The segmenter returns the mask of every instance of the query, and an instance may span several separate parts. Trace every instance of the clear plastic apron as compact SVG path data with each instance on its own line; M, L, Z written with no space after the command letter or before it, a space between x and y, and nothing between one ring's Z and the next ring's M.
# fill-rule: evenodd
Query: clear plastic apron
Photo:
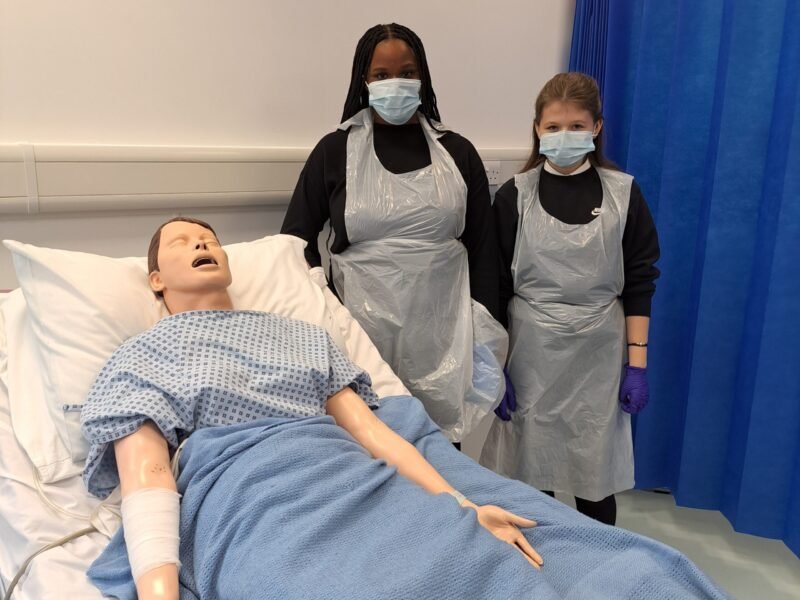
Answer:
M371 110L365 109L339 127L352 127L347 142L345 225L350 245L343 253L332 255L333 281L340 298L367 333L383 357L450 439L458 442L496 403L495 397L483 400L470 391L473 372L473 315L466 250L458 239L465 225L467 187L450 154L436 141L441 134L420 118L430 150L431 165L405 174L393 174L382 166L374 150ZM500 327L479 304L475 314L481 331ZM501 392L497 367L490 377Z
M511 336L508 368L517 396L518 407L510 422L494 420L481 456L481 463L504 475L527 482L540 489L563 492L596 502L614 493L633 487L633 455L629 415L619 409L618 393L625 354L625 320L620 298L624 283L624 268L621 242L627 216L632 178L622 172L598 169L604 191L600 215L587 224L572 225L561 222L541 208L538 191L541 167L516 176L519 221L512 270L515 294L508 308Z

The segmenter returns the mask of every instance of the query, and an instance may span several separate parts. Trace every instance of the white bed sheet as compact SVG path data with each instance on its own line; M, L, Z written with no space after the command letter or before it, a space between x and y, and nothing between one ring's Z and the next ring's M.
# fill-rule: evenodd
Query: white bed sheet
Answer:
M2 371L6 362L0 359L0 576L5 590L22 563L39 548L88 525L86 521L67 517L48 507L37 492L31 464L14 436L11 426L8 397ZM108 538L97 532L69 542L61 547L50 550L36 557L15 588L13 600L54 600L74 599L99 600L101 596L84 575L88 566L108 543ZM89 515L99 502L86 494L79 476L54 484L43 486L44 492L53 503L69 511ZM0 342L5 343L5 337L0 331ZM5 348L1 348L0 355L5 355Z

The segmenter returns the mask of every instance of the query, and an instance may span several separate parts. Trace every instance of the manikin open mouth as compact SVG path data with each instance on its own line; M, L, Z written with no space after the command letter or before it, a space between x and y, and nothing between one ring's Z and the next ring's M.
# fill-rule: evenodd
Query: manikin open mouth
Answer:
M191 267L196 268L205 265L211 264L216 265L218 264L217 261L210 257L204 256L205 257L200 257L194 260Z

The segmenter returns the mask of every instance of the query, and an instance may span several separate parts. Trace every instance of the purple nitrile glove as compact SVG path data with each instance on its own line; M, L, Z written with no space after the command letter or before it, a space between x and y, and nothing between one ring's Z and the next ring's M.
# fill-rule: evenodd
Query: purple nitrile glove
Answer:
M504 421L510 421L511 417L510 412L514 412L517 408L515 392L510 378L506 369L504 367L503 371L506 385L506 390L502 400L495 410L497 417Z
M630 414L637 414L643 410L649 401L649 387L646 374L647 372L646 368L634 367L626 363L624 377L620 387L619 398L622 410Z

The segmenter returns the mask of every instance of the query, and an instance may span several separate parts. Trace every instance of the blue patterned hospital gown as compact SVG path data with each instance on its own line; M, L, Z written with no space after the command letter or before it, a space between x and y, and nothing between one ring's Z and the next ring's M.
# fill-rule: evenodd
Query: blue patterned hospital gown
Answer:
M371 406L377 406L377 397L371 389L369 376L348 360L323 329L315 325L264 312L219 310L184 312L164 318L149 330L126 341L111 357L98 375L81 413L82 432L91 444L83 477L88 489L94 495L106 497L119 483L112 442L134 432L148 419L157 425L173 449L195 429L234 424L269 417L297 418L324 415L326 399L349 385Z

